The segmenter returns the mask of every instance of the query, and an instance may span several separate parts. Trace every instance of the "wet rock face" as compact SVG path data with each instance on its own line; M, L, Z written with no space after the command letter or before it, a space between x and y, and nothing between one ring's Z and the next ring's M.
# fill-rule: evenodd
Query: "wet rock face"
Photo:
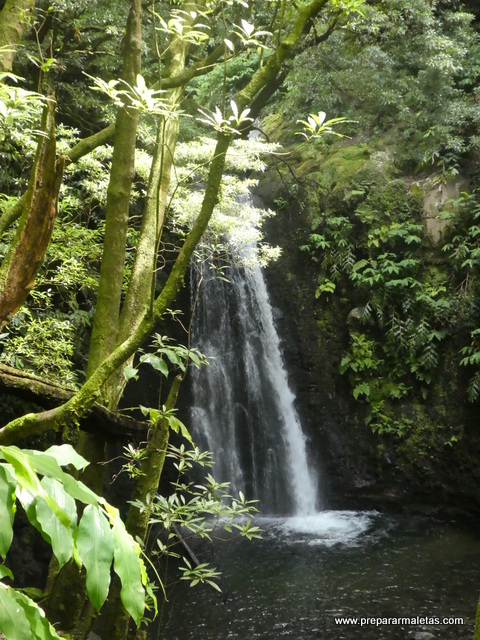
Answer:
M418 187L424 194L424 215L426 230L435 245L439 244L443 238L444 234L450 223L450 220L442 219L440 215L445 209L451 210L451 205L449 201L456 199L460 196L461 192L467 189L468 185L467 181L460 178L456 180L450 180L445 183L434 184L432 180L424 180L419 183L415 183L412 188Z
M392 437L375 435L365 423L367 407L354 400L348 380L339 373L339 365L348 346L350 333L358 328L358 317L361 311L358 301L337 295L325 303L315 299L318 268L299 247L307 243L310 231L308 215L293 208L282 207L274 219L267 222L267 240L282 247L282 257L265 271L272 305L276 308L275 321L280 335L291 386L297 397L297 406L309 443L309 455L318 468L326 505L333 508L369 508L382 510L407 511L449 517L480 513L480 474L477 462L480 455L480 440L475 408L460 402L454 390L461 383L452 380L452 368L445 362L436 385L436 391L425 405L403 406L403 410L420 429L430 430L435 440L435 425L462 425L464 432L462 439L453 446L438 441L431 451L415 452L416 443L412 440L408 445Z

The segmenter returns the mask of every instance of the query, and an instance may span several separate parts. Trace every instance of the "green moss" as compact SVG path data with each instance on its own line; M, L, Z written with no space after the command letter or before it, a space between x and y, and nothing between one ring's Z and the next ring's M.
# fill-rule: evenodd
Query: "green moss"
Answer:
M273 113L263 118L261 123L261 127L268 137L275 141L276 141L280 138L286 127L283 114L277 113Z
M335 181L335 189L341 189L346 188L352 183L359 172L363 170L369 161L370 153L366 144L354 145L336 148L333 153L329 156L321 163L319 175L320 181L326 186L330 186Z

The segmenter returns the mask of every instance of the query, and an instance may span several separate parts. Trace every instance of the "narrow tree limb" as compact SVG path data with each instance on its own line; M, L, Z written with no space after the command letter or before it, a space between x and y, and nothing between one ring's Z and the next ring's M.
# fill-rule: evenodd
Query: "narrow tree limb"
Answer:
M263 67L256 73L248 84L238 95L236 101L239 109L243 109L249 106L257 95L263 90L265 86L275 81L282 68L284 61L292 55L296 46L303 34L307 32L312 25L312 21L328 3L329 0L314 0L300 10L297 18L290 32L279 45Z
M151 88L163 90L176 88L184 86L189 83L192 79L209 73L212 69L222 58L225 55L226 45L221 42L209 55L193 64L187 68L176 74L169 77L163 78Z
M82 157L86 155L98 147L103 145L110 141L114 138L115 130L115 124L113 123L105 128L94 134L80 141L64 154L67 158L67 166L78 161Z
M0 218L0 238L6 230L17 220L21 217L23 209L27 201L28 192L26 190L22 195L16 202L7 209L3 213Z

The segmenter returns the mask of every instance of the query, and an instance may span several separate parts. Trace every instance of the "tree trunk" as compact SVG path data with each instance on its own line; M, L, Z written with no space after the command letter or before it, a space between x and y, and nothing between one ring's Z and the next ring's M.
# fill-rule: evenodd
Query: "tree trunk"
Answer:
M159 245L165 221L175 148L178 139L179 125L178 116L172 114L168 117L161 117L158 122L156 143L150 173L141 227L131 277L119 320L117 344L121 344L133 330L137 328L145 315L151 310L155 294L156 271ZM184 67L188 45L184 41L176 39L171 43L168 58L165 63L165 73L167 77L181 73ZM122 395L126 382L121 370L108 381L105 391L109 407L116 407ZM163 98L173 111L180 102L184 87L167 90Z
M163 418L151 429L145 457L142 462L140 469L141 473L136 483L132 501L137 501L147 506L141 510L132 504L129 509L126 521L126 528L134 539L146 540L149 524L152 500L157 491L163 469L169 437L170 428L167 419ZM128 636L130 617L123 607L120 598L120 585L118 579L113 585L103 618L104 627L108 630L109 640L125 640ZM167 412L175 406L182 377L175 377L166 404Z
M114 348L117 339L119 315L124 277L127 231L129 224L130 197L134 173L137 127L140 112L130 106L127 99L125 105L118 110L115 127L114 146L107 197L105 235L96 308L91 337L87 376L87 380ZM48 611L53 620L60 622L65 630L75 629L75 638L82 639L88 634L96 614L92 607L87 605L84 581L78 580L78 570L72 564L60 572L49 597ZM131 0L131 6L127 22L122 74L122 79L130 88L137 85L137 76L141 71L142 27L142 9L141 0ZM102 494L106 470L102 465L105 461L105 439L99 434L81 432L76 449L91 463L81 478L90 488ZM72 579L72 589L66 590L64 585ZM108 399L102 396L102 405ZM100 397L100 386L97 392Z
M134 175L136 136L139 113L127 104L118 111L115 130L114 147L107 198L104 246L94 320L92 331L87 374L87 379L116 345L117 338L120 307L124 278L126 243L128 227L131 190ZM127 24L122 80L132 87L137 84L137 76L141 71L142 28L141 22L142 8L140 0L133 0Z
M25 27L28 23L29 17L35 6L35 0L6 0L4 7L0 12L0 71L11 72L16 47L19 43L22 37Z

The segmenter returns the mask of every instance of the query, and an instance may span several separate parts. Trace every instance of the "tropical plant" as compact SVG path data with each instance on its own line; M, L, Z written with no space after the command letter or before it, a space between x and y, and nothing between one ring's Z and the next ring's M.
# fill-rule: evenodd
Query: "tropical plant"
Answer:
M146 599L147 576L140 547L127 532L118 510L83 484L61 468L70 466L81 472L89 463L69 445L52 446L44 452L21 449L15 446L0 446L0 509L2 525L0 533L0 557L5 560L13 538L13 528L17 502L21 505L29 521L51 546L59 567L71 562L86 570L86 590L91 603L99 611L108 595L112 569L120 579L122 602L138 626L143 618ZM59 639L58 635L35 600L44 598L44 594L33 591L17 589L5 583L5 579L13 580L14 576L6 564L0 564L0 630L8 640L24 640L28 638L42 640ZM77 508L79 502L83 509Z

